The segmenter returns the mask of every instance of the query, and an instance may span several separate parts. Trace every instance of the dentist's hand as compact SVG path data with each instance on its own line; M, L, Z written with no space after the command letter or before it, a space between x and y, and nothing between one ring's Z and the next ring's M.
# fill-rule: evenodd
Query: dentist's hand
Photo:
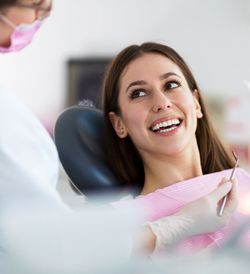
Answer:
M228 224L236 208L238 203L237 184L235 178L231 182L224 178L223 178L218 188L209 194L184 206L181 210L174 215L162 218L156 221L147 223L144 231L149 240L145 246L146 249L150 251L159 251L185 238L192 236L216 231ZM222 216L218 216L218 211L221 199L228 194L227 202Z

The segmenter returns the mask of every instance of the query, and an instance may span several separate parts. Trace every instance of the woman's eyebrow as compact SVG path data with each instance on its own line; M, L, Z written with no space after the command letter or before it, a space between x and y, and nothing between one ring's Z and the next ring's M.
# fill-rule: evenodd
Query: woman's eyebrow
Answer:
M130 87L138 85L143 85L147 84L147 82L143 80L136 80L138 81L131 82L128 86L126 90L126 93ZM169 72L162 74L160 77L161 80L163 80L169 77L174 75L175 76L179 77L179 78L181 77L177 74L173 72Z
M161 80L163 80L171 76L173 76L173 75L178 77L181 78L179 75L173 72L169 72L162 74L160 77Z
M126 93L130 87L138 85L145 85L146 83L146 81L142 80L136 80L138 81L131 82L128 86L126 90Z

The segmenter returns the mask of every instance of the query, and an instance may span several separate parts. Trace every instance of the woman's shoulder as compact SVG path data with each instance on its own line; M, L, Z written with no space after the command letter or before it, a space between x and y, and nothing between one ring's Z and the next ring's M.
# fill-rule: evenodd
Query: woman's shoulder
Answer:
M235 178L237 179L238 183L238 187L241 193L246 192L250 192L250 174L246 169L242 168L237 168L235 174Z
M250 170L244 169L246 168L239 167L235 169L237 170L236 171L238 175L245 177L249 177L250 179L250 173L249 172Z

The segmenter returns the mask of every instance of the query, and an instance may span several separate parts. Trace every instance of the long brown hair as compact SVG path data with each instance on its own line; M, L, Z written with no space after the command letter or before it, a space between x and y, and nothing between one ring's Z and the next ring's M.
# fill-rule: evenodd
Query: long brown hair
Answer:
M131 45L120 52L113 61L109 67L104 78L102 96L102 105L104 113L104 117L106 140L106 149L107 157L111 167L122 183L132 185L136 184L137 188L142 188L144 181L144 171L142 159L129 136L123 139L119 138L114 130L109 118L109 112L112 111L119 115L120 113L120 108L118 104L118 100L120 85L120 78L122 73L129 63L147 53L155 53L160 54L168 58L178 66L182 72L188 84L191 91L199 90L198 86L191 71L181 56L173 49L165 45L154 43L145 43L141 45ZM233 162L226 151L213 128L208 116L201 94L199 92L199 101L203 117L197 121L196 137L199 149L203 174L206 174L219 171L233 167Z

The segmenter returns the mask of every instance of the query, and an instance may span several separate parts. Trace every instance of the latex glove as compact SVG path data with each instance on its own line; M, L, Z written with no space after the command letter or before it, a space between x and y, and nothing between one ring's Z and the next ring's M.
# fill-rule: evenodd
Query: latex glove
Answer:
M209 194L184 206L178 213L152 222L147 223L156 237L155 247L154 251L159 251L181 240L191 236L213 232L227 225L238 204L237 184L235 178L231 182L224 178L223 178L219 187ZM228 199L222 216L217 215L221 199L228 194Z

